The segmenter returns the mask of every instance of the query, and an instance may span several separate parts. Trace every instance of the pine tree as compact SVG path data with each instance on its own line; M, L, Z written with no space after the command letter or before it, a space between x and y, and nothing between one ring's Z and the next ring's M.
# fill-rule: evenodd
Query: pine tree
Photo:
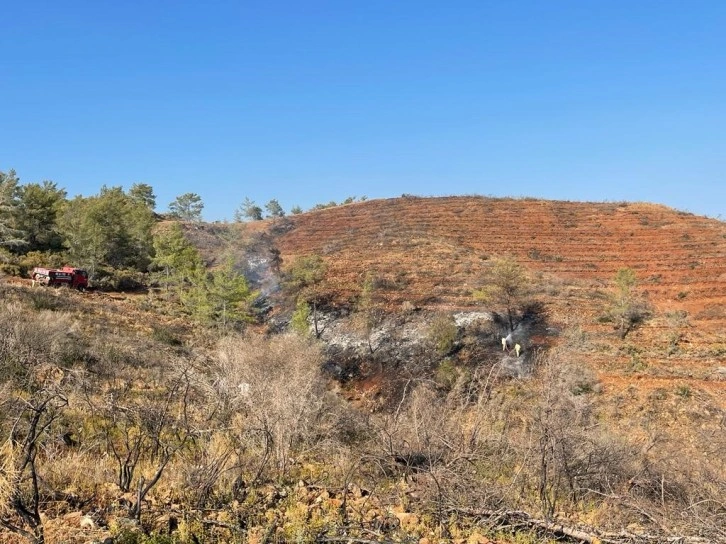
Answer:
M241 323L251 320L250 304L258 294L252 291L244 275L235 270L233 261L230 257L225 262L223 266L212 272L210 285L208 290L212 308L212 319L220 323L225 330L229 322Z
M311 314L310 305L301 297L297 302L295 311L293 312L290 323L291 329L303 336L307 336L309 333L309 319Z
M154 210L156 205L156 197L151 186L145 183L134 183L129 190L128 194L133 200L142 204L149 208L150 210Z
M263 211L257 204L246 196L244 201L235 212L234 217L235 221L240 222L244 221L246 219L254 221L261 220L263 219L262 213Z
M131 268L144 272L150 264L153 245L152 228L155 221L153 213L146 205L126 195L121 187L109 187L103 186L98 195L86 198L78 196L65 204L61 217L60 229L70 256L74 263L85 266L93 276L98 267Z
M629 268L621 268L617 272L614 278L614 290L611 296L610 308L609 310L610 316L615 322L622 340L635 327L650 316L651 312L647 303L640 295L637 291L637 277L635 272Z
M285 213L283 209L279 203L276 199L272 199L264 206L268 213L268 217L278 218L280 217L284 217Z
M485 287L474 292L474 298L501 307L505 310L510 332L514 331L515 326L514 322L517 312L526 302L530 293L529 282L525 271L517 262L510 258L498 258L493 260L491 266L485 275Z
M15 171L11 169L7 174L0 171L0 247L17 248L24 245L23 233L20 229L16 228L16 216L19 203L18 196L18 188L19 180Z
M293 262L286 274L287 278L285 284L287 289L295 293L298 301L302 300L305 303L310 305L312 309L313 324L316 337L320 337L323 331L320 326L318 308L321 301L322 295L320 288L327 269L325 261L318 255L311 255L309 256L300 257Z
M201 221L202 217L202 212L204 205L200 196L195 193L186 193L179 196L169 205L169 211L171 216L182 221Z
M18 203L16 214L18 229L23 231L25 240L28 244L22 249L26 251L60 251L63 247L63 239L58 227L58 220L61 211L66 202L66 191L58 188L54 182L45 181L41 184L33 183L20 186L18 193Z
M154 236L153 244L155 255L152 261L152 265L161 272L161 278L168 293L171 286L179 286L190 277L194 275L196 271L204 268L203 263L198 251L186 238L181 227L177 222L158 229Z

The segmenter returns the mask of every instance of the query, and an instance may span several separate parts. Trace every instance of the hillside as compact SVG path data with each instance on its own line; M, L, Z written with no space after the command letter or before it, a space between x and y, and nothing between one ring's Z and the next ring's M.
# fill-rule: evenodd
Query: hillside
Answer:
M411 197L351 204L290 217L288 231L274 239L285 259L298 254L320 253L331 260L330 279L344 296L358 289L360 270L373 270L396 285L390 292L392 303L409 300L417 304L444 306L468 306L483 261L494 255L509 254L524 266L566 279L609 282L620 267L632 267L646 285L653 301L663 308L683 309L722 330L726 316L726 225L722 222L651 204L557 202L526 199L498 199L474 197L422 198ZM677 299L682 291L688 294L682 301Z
M378 280L377 301L393 312L406 303L433 310L477 309L471 291L480 286L489 258L508 255L542 279L537 283L552 320L561 324L576 322L589 336L589 358L604 383L618 389L635 386L649 391L666 386L681 386L709 392L722 407L726 407L726 223L648 203L587 203L475 197L422 198L404 197L339 206L272 221L229 226L240 229L241 240L259 239L279 250L284 264L302 255L321 254L328 264L325 286L337 304L346 305L358 295L366 273L373 273ZM640 288L654 307L654 317L629 337L625 351L609 325L598 322L616 270L630 266L637 274Z
M0 542L122 542L126 543L265 542L518 543L533 542L726 542L726 457L726 224L651 204L598 204L470 197L402 198L350 204L272 220L230 224L185 223L184 234L214 270L232 256L262 297L255 302L257 318L242 330L201 323L180 304L174 291L158 287L126 293L33 288L27 280L0 283L0 431L7 437L0 463ZM474 297L503 256L525 272L529 288L511 333L523 353L500 341L509 330L501 305ZM298 330L290 320L301 290L286 283L298 258L320 255L328 267L316 292L321 329L316 340L311 315ZM637 291L649 307L644 320L622 335L608 315L616 272L625 266L637 272ZM367 304L362 290L366 278L374 280Z

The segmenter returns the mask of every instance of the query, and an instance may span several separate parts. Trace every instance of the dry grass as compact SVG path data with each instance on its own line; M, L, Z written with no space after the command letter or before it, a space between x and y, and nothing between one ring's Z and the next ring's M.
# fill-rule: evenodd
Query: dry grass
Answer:
M11 508L10 502L16 490L15 483L17 476L17 471L15 459L15 448L10 440L6 440L0 447L0 517L4 517L11 513Z
M161 513L185 511L185 531L224 539L261 537L314 539L325 526L365 538L372 531L390 538L428 534L444 540L472 532L476 520L451 514L474 508L513 508L631 531L723 537L725 480L723 424L726 384L717 371L723 364L724 326L726 241L723 223L652 206L452 197L443 199L402 199L358 203L290 218L285 229L268 229L270 223L203 229L197 238L209 255L234 247L246 252L254 244L275 243L287 264L300 255L322 254L329 265L323 287L333 308L350 308L359 299L366 272L376 271L376 308L408 311L400 320L474 306L470 293L481 285L484 269L497 255L508 254L532 272L551 330L535 340L544 354L534 360L535 376L527 379L504 378L485 343L496 331L464 332L453 340L461 350L445 357L427 344L411 354L416 360L388 364L393 352L384 347L369 356L388 371L342 387L321 377L322 347L294 336L253 334L223 339L188 326L181 319L161 316L138 298L30 290L2 285L0 316L0 438L6 438L22 407L17 401L46 386L60 388L68 401L42 436L39 458L44 511L60 516L85 503L107 522L128 516L141 475L146 483L154 477L166 448L174 453L141 507L141 526L150 531ZM621 341L609 323L599 322L615 270L632 265L656 314ZM147 436L129 494L118 489L116 464L109 445L140 434ZM395 402L356 403L357 411L341 399L356 386L371 393L392 391ZM215 509L216 522L248 527L243 533L201 523ZM58 518L49 521L49 540L63 541ZM78 444L68 446L58 439L71 429ZM13 471L4 466L0 471L7 483Z

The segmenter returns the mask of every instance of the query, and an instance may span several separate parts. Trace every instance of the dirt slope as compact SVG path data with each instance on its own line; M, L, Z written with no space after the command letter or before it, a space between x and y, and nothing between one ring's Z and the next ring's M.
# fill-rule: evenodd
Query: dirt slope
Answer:
M443 198L402 198L367 202L332 208L291 217L293 228L276 241L284 257L297 254L318 253L330 257L332 279L343 288L355 289L361 272L373 268L380 274L400 278L397 299L438 304L466 305L483 260L493 255L510 254L525 266L566 278L608 281L620 267L629 266L636 270L641 280L648 283L653 302L664 303L686 290L689 294L681 305L687 309L723 308L726 297L726 223L650 204L585 203L464 197Z
M726 405L726 223L648 203L587 203L475 197L420 198L404 197L341 206L290 217L270 225L273 240L285 263L299 255L320 254L328 261L327 287L342 304L355 298L367 271L379 277L379 301L396 310L405 302L431 308L450 309L474 306L471 291L481 285L482 272L493 255L509 255L533 272L543 287L541 295L555 320L571 324L576 317L588 340L583 344L605 385L620 391L635 384L644 391L658 390L666 384L683 392L704 391L714 395L721 406ZM612 332L612 326L598 321L611 280L618 269L627 266L636 270L641 287L656 311L653 319L623 342Z

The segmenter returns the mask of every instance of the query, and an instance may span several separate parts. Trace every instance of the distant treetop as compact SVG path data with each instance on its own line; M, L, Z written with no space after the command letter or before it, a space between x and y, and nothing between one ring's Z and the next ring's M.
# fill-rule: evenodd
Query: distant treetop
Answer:
M246 196L244 201L234 213L234 217L235 221L240 222L244 221L246 219L254 221L262 220L263 216L263 209Z
M169 212L172 217L185 221L202 221L202 216L201 214L204 207L201 197L195 193L186 193L179 196L169 205Z

